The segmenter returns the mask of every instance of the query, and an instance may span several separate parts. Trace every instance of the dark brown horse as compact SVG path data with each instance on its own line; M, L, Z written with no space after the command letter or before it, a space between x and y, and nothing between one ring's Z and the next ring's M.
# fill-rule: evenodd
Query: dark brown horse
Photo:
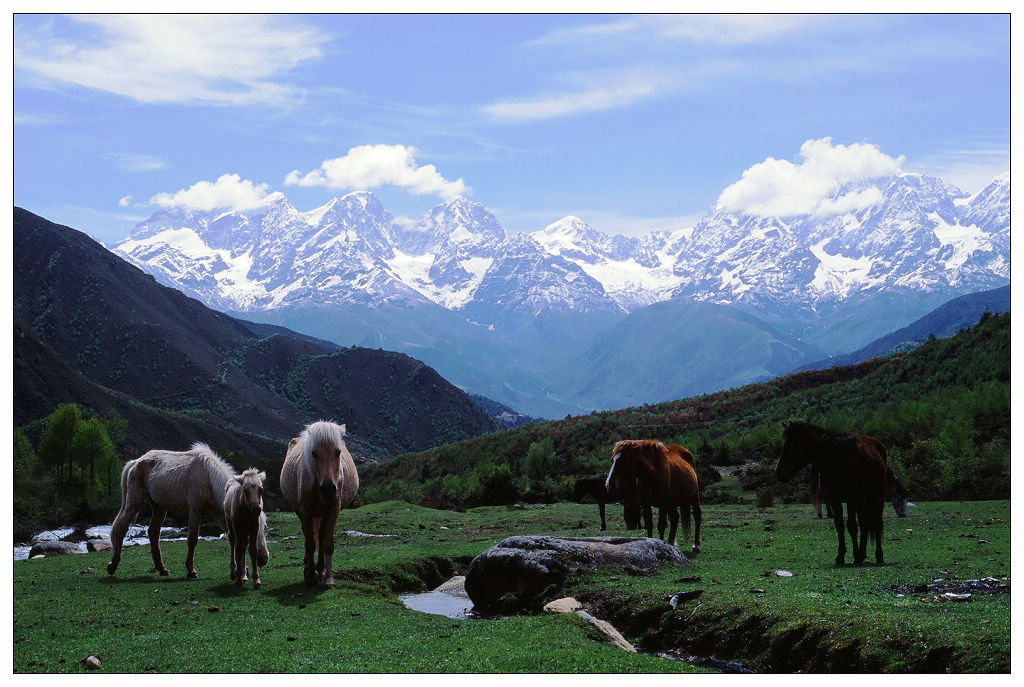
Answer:
M878 565L883 563L882 540L882 509L887 491L888 465L878 450L876 440L858 435L836 436L820 427L804 422L784 423L783 448L775 469L776 477L786 482L799 470L810 463L820 475L821 482L827 491L838 538L838 551L835 561L836 565L844 564L846 549L844 529L848 529L854 550L854 561L858 566L865 561L868 539L875 540L875 558ZM844 528L842 503L847 503L848 513Z
M590 496L595 499L598 505L600 514L602 531L606 531L605 504L610 500L605 487L605 480L600 478L583 478L576 481L574 487L574 500L579 503L584 496Z
M887 495L898 517L908 517L909 498L910 492L902 483L887 463L888 449L882 442L868 435L862 435L862 439L872 443L887 465ZM822 511L821 504L825 502L828 517L833 517L833 513L828 501L828 492L820 477L820 473L815 470L812 474L812 502L818 517L822 519Z
M659 534L663 538L666 514L670 525L667 542L675 547L677 530L681 522L683 537L689 537L691 509L693 514L695 527L692 552L700 551L700 529L702 516L697 478L692 454L686 448L676 445L667 446L655 440L623 440L615 445L611 459L612 465L606 481L606 489L610 496L620 498L626 506L627 527L634 529L638 524L639 514L642 510L648 535L653 537L652 506L660 507ZM639 508L631 509L630 503L638 504Z

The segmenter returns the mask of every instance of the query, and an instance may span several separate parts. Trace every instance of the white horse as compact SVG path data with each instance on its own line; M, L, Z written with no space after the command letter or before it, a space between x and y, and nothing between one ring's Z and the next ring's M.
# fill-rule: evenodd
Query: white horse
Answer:
M179 517L187 517L188 527L186 569L188 578L198 577L194 564L194 554L200 522L207 517L212 517L227 531L223 508L224 487L234 474L233 468L213 452L206 444L196 442L188 451L180 452L153 450L125 464L121 477L121 506L111 528L112 558L106 569L110 575L114 574L120 562L124 538L129 526L147 499L152 506L152 516L148 531L155 570L161 575L170 575L163 563L159 543L160 526L168 512ZM260 539L260 555L264 564L269 556L262 529Z
M355 496L359 482L355 465L343 441L346 426L322 421L311 424L289 444L280 479L282 493L294 509L300 519L305 540L304 581L312 586L320 582L329 585L334 585L332 561L334 546L334 533L340 510L350 504ZM314 564L314 552L317 556Z
M230 549L230 577L241 587L247 580L247 569L245 563L245 552L249 551L252 563L253 588L260 589L259 566L265 565L266 560L260 563L257 549L261 531L265 531L266 516L263 510L263 482L267 473L251 468L227 481L223 503Z

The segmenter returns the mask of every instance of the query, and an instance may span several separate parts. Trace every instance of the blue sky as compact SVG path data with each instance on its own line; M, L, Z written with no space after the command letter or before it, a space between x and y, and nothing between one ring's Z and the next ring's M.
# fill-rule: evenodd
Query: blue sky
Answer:
M776 196L797 183L812 189L870 170L894 169L940 175L971 194L1009 167L1010 63L1009 15L671 15L399 15L119 16L17 15L14 19L14 203L111 244L163 205L245 207L278 190L304 211L354 189L371 189L395 215L415 216L460 192L489 207L510 231L534 231L570 213L611 234L686 228L723 197L775 208L801 205Z

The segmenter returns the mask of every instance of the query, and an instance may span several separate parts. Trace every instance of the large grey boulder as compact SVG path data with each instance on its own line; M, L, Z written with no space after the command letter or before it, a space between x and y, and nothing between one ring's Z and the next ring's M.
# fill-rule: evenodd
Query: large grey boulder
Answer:
M656 539L623 537L558 537L525 535L508 538L474 558L467 570L465 588L474 605L474 611L485 613L513 612L517 610L537 610L547 600L558 596L563 583L571 573L608 566L635 573L646 573L663 564L688 566L691 561L676 548Z

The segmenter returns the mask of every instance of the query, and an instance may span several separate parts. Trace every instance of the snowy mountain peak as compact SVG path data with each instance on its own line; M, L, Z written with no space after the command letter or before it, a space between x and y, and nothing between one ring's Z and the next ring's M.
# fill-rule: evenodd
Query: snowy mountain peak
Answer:
M258 209L206 212L174 208L161 209L113 249L161 280L219 308L245 311L344 302L430 301L484 324L498 324L503 318L532 317L538 311L606 312L629 311L677 296L713 302L813 311L853 296L881 293L961 293L1004 285L1009 279L1009 174L1002 175L973 197L939 179L916 173L844 183L831 193L832 212L780 218L745 214L716 206L690 230L652 233L640 238L602 233L577 216L566 216L536 232L508 234L487 207L461 196L440 204L415 219L391 216L373 194L362 190L338 197L313 210L298 213L282 194L272 194Z

